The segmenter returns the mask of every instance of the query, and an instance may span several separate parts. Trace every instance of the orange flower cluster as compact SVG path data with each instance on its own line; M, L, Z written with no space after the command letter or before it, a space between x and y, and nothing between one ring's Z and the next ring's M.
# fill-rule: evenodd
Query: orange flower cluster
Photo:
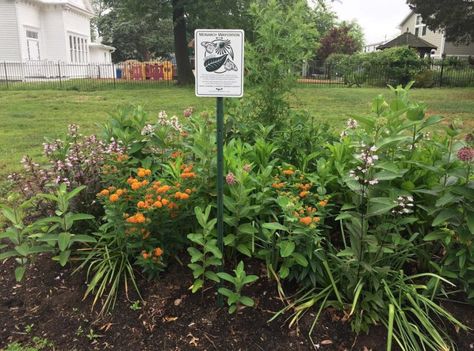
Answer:
M162 256L164 252L159 246L152 251L152 253L149 253L145 251L142 251L142 256L145 260L149 259L153 259L155 260Z
M129 159L129 156L125 154L117 154L117 159L116 157L117 162L121 162L126 161Z
M320 217L314 216L315 214L318 210L316 207L307 206L299 210L299 212L294 212L295 217L299 218L299 223L309 226L313 223L317 223L320 222Z
M290 168L290 169L283 170L283 174L287 176L290 176L294 174L295 172L294 170Z
M317 223L321 220L320 219L319 217L313 217L307 216L299 219L299 222L303 224L308 226L313 223Z
M137 176L141 178L144 178L151 175L151 171L150 169L138 168L137 172Z
M147 180L139 181L138 179L131 177L127 179L127 182L133 190L137 190L149 184L149 181Z
M117 202L120 198L122 195L126 194L126 189L117 189L114 187L109 187L108 189L104 189L97 194L98 197L105 197L109 196L109 200L112 202Z
M323 200L319 202L319 204L321 207L325 207L328 203L328 200Z
M139 212L134 215L127 218L126 220L128 223L141 224L145 222L146 221L146 217L141 213Z
M277 183L273 183L272 186L272 187L276 189L280 189L284 187L285 187L286 183L284 182L275 182Z
M178 150L179 151L176 151L172 153L171 154L171 158L175 159L184 155L183 154L182 152Z
M194 165L187 165L189 166L183 165L181 167L182 172L180 176L183 179L191 179L196 177L196 176L195 172L192 172L193 166Z

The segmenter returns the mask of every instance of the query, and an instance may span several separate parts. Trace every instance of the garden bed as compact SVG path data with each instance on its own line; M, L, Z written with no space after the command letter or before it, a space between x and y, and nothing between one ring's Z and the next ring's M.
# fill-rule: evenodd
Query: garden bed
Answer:
M47 257L41 256L28 276L20 285L16 283L11 271L12 264L0 265L0 348L17 341L24 345L31 344L34 337L49 341L50 345L44 349L65 350L238 350L313 350L317 349L326 350L385 350L386 334L384 328L373 328L369 334L356 335L351 332L350 325L339 312L329 309L325 311L312 336L314 344L306 337L315 314L309 312L297 327L289 328L285 321L286 315L270 323L267 321L284 306L277 295L275 283L262 278L247 292L256 300L256 309L247 308L234 315L227 314L226 310L216 307L216 293L191 294L188 289L192 282L192 277L187 268L177 263L171 264L163 279L151 283L141 279L144 302L136 303L137 297L130 293L129 302L125 296L121 297L112 315L101 318L90 309L91 301L82 299L85 289L83 273L72 275L72 268L62 269ZM448 304L448 309L470 327L474 329L474 306ZM460 350L471 350L474 346L474 334L468 333L457 334L453 331L453 338ZM246 264L250 272L264 276L266 268L257 261Z

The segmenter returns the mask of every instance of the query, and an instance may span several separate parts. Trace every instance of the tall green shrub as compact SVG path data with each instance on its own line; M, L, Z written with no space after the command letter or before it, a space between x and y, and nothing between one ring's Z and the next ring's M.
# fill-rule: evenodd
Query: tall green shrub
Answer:
M289 107L288 96L296 83L298 74L304 61L308 59L314 51L316 30L311 20L311 15L306 0L297 0L290 5L283 5L279 0L256 1L251 7L251 14L254 20L255 34L255 41L247 46L246 55L247 59L248 81L255 89L250 99L253 109L253 113L258 120L264 123L271 122L272 124L283 116Z

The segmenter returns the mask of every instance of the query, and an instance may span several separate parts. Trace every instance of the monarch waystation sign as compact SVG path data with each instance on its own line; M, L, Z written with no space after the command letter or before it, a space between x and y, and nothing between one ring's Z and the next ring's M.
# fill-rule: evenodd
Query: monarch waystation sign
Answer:
M199 29L195 31L195 69L196 81L195 88L196 96L207 97L243 97L244 50L244 30Z

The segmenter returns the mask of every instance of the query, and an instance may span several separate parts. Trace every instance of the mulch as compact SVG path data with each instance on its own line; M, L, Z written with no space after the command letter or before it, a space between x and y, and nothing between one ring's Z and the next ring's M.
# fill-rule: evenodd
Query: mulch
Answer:
M17 284L14 279L12 262L0 264L0 349L15 341L27 344L35 337L46 338L54 344L53 350L205 350L349 350L385 350L385 329L373 327L369 334L355 335L341 314L331 309L324 311L310 339L307 335L315 314L308 312L297 327L288 328L287 314L269 323L269 319L284 306L277 293L275 283L267 279L265 268L257 261L246 262L246 270L261 277L255 284L244 292L255 299L256 308L246 308L233 315L228 315L226 307L219 308L216 303L215 289L211 288L201 293L192 294L189 290L192 280L190 269L175 262L170 264L166 273L160 279L149 282L142 278L139 279L144 302L133 304L137 297L130 292L129 299L122 293L112 314L102 317L91 309L91 299L82 300L86 288L84 273L71 274L74 268L62 268L45 256L40 256L21 284ZM474 328L474 310L471 306L452 304L447 307L472 328ZM452 332L460 350L474 350L474 334Z

